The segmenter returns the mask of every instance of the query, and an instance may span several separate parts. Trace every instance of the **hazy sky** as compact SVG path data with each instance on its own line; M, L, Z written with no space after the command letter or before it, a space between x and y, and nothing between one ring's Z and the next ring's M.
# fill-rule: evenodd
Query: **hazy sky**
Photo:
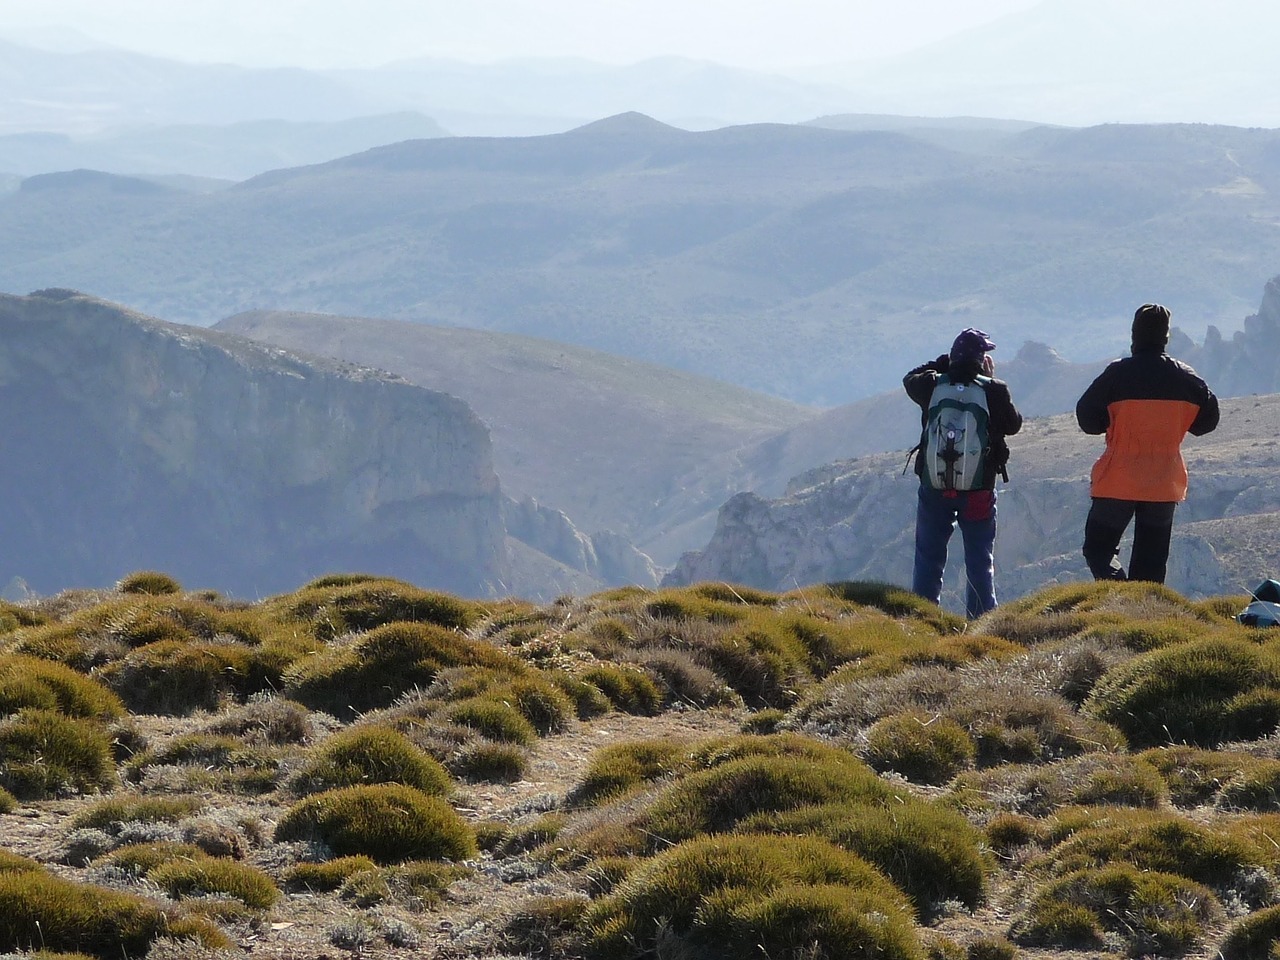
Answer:
M606 0L206 0L0 0L0 35L49 41L54 27L72 27L97 40L136 50L184 59L231 61L248 65L371 66L399 58L433 56L484 62L521 56L573 56L613 63L626 63L669 53L762 70L830 63L901 53L1013 12L1036 6L1037 0Z

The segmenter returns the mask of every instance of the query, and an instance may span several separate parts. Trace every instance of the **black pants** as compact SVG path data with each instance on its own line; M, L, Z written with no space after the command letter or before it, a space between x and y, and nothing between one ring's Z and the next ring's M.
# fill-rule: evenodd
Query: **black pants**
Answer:
M1173 518L1176 502L1144 502L1095 497L1086 521L1083 555L1095 579L1136 580L1163 583L1165 579ZM1134 535L1128 576L1118 560L1119 543L1131 519L1134 521Z

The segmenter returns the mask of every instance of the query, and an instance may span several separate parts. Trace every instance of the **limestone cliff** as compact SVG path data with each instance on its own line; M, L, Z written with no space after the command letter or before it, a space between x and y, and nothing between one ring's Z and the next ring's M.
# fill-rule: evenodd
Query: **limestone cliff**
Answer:
M0 517L0 583L19 577L41 594L68 586L107 585L131 570L156 567L187 583L251 598L296 587L316 575L362 569L472 596L495 592L507 578L507 553L498 486L485 427L464 402L377 371L298 355L222 333L169 324L70 291L43 291L27 297L0 296Z
M902 474L903 460L900 454L884 454L835 463L795 478L782 498L766 499L747 492L734 497L721 508L715 532L705 550L686 554L663 582L670 585L721 579L771 589L787 589L810 583L865 578L909 585L913 552L915 476ZM1192 478L1188 500L1178 509L1168 583L1191 596L1239 592L1280 571L1280 448L1273 426L1280 421L1280 395L1224 400L1222 426L1204 438L1189 438L1183 449ZM1088 577L1079 549L1089 499L1088 470L1102 449L1102 439L1081 434L1070 415L1029 421L1021 434L1011 439L1010 484L999 489L997 553L998 592L1008 599L1050 583ZM956 607L963 575L957 534L947 578L948 603Z

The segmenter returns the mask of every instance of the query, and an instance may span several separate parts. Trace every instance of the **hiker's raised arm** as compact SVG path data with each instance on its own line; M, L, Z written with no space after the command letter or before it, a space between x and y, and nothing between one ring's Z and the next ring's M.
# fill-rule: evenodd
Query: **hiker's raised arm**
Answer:
M1096 435L1105 433L1109 427L1110 419L1108 408L1107 388L1105 382L1107 371L1104 371L1086 390L1079 399L1076 406L1076 417L1081 430L1087 434Z
M908 395L913 401L922 406L926 405L939 376L946 373L950 367L950 359L946 353L933 360L929 361L910 370L903 378L903 385Z

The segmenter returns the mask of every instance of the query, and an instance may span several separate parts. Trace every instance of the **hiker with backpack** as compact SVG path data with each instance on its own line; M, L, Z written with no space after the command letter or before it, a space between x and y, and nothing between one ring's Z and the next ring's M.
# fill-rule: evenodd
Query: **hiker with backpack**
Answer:
M1179 447L1187 433L1198 436L1211 432L1219 423L1219 408L1216 396L1191 367L1165 354L1170 334L1170 311L1161 304L1149 303L1137 308L1131 328L1131 355L1111 362L1079 398L1076 409L1078 424L1086 434L1106 434L1106 448L1091 471L1091 505L1085 526L1083 555L1095 580L1138 580L1164 583L1175 507L1187 496L1188 475ZM1135 525L1128 573L1118 559L1120 541L1131 520Z
M1013 404L1007 383L994 378L994 363L988 353L996 347L985 332L970 327L956 337L949 352L913 369L903 378L904 389L922 410L922 440L916 449L915 472L920 478L916 517L913 593L939 604L949 540L958 523L963 538L966 576L965 611L971 620L996 607L993 558L996 529L996 477L1007 477L1008 448L1005 438L1021 430L1022 417Z

